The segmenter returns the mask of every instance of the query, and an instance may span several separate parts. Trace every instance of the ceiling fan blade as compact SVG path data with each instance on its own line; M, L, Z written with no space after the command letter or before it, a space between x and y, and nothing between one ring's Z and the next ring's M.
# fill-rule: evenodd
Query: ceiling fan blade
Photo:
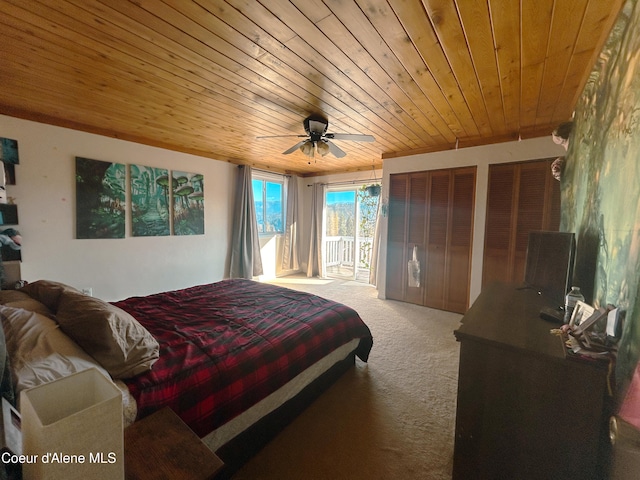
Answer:
M336 145L330 141L326 141L329 147L330 151L334 156L338 158L342 158L346 156L346 152L345 152Z
M349 134L331 133L327 133L325 136L326 138L336 140L344 140L364 142L374 142L375 138L371 135L357 134Z
M302 141L296 144L287 150L282 153L284 154L290 154L294 152L302 146L306 141L307 140L303 141Z
M307 135L277 135L273 136L259 136L255 138L257 139L276 138L288 138L286 137L292 138L290 137L300 138L307 137Z

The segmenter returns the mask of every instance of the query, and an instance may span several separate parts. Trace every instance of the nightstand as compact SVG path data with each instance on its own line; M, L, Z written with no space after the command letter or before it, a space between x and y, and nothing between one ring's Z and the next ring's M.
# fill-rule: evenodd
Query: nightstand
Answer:
M224 464L213 452L209 450L199 438L170 408L164 408L128 427L124 430L125 476L126 480L143 480L147 479L160 480L208 480L213 479L216 473L220 471Z

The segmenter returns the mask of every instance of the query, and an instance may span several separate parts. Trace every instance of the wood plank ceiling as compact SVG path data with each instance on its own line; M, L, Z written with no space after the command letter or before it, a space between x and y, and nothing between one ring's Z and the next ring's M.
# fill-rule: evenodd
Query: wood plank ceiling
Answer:
M398 156L547 135L570 115L624 0L133 0L0 0L2 43L0 50L0 113L73 128L279 172L292 172L303 176L370 169ZM281 153L300 140L296 138L255 139L259 136L304 134L302 119L315 112L329 119L329 132L372 134L375 143L335 141L348 155L340 160L331 155L310 159L298 151L286 156Z

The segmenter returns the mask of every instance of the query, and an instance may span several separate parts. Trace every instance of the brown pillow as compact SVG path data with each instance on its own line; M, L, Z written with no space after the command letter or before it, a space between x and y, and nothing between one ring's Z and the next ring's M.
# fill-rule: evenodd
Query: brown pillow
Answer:
M56 318L62 330L105 368L113 378L129 378L148 370L159 357L159 345L153 336L131 315L118 307L96 298L77 292L67 290L61 294Z
M43 304L53 312L55 313L57 310L61 294L66 291L71 291L81 293L76 289L63 283L47 280L39 280L32 283L28 283L18 291L26 293Z
M23 309L31 312L35 312L49 317L53 314L46 306L26 293L19 290L0 290L0 304L10 307L19 309Z
M27 293L20 290L0 290L0 304L6 304L10 302L19 301L32 298Z

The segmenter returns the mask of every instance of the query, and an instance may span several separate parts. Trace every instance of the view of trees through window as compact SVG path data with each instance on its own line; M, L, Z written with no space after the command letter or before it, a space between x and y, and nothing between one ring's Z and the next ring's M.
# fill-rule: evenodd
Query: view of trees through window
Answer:
M371 196L366 192L366 185L356 190L327 192L326 209L326 236L335 236L354 237L356 229L358 227L358 235L361 239L359 257L361 261L361 266L368 268L368 252L372 248L379 197ZM358 199L360 218L356 219L355 199Z
M326 236L353 236L355 225L355 211L354 207L355 195L355 191L338 191L334 192L330 191L326 193Z
M359 237L373 237L379 197L370 196L367 192L365 186L355 191L328 192L326 208L327 235L332 236L353 236L356 224L354 203L357 193L357 198L360 205Z
M253 178L252 184L258 231L261 233L282 233L284 230L284 212L283 183L272 181Z

